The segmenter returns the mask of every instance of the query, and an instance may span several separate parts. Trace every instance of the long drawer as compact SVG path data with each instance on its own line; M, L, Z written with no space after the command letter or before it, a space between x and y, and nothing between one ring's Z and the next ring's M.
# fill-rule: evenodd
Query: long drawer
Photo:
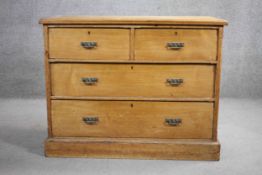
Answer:
M214 65L172 65L138 64L74 64L64 63L62 64L51 64L51 73L52 95L55 96L87 96L92 97L96 96L105 97L148 97L171 98L212 98L214 90Z
M206 139L212 137L213 105L213 103L195 102L141 102L119 101L97 101L53 100L51 110L52 108L52 132L55 137L77 136L90 137L129 137L152 138L182 138L186 139L193 138Z
M217 52L217 30L195 29L137 29L135 32L135 60L151 60L174 61L207 61L216 60Z
M130 33L129 29L107 29L77 28L49 28L49 54L50 58L75 59L100 60L129 60L129 43Z

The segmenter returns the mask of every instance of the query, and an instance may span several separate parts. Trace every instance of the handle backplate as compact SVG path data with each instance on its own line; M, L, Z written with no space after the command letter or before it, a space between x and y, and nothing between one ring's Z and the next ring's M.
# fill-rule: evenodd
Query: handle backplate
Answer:
M97 83L98 82L98 78L94 77L86 77L81 79L83 83L85 83L87 85L93 85Z
M87 49L91 49L97 47L97 43L92 41L85 41L87 42L82 42L80 43L82 47L86 48Z
M174 86L178 86L184 82L183 79L179 78L168 78L166 81L169 85Z
M176 50L180 49L184 47L184 43L180 42L168 42L166 45L166 46L168 49L172 49Z
M90 125L97 124L99 122L99 118L97 117L93 117L89 116L87 117L83 117L83 121L87 124Z
M166 124L170 126L177 126L181 124L182 123L182 119L178 118L166 118L165 121Z

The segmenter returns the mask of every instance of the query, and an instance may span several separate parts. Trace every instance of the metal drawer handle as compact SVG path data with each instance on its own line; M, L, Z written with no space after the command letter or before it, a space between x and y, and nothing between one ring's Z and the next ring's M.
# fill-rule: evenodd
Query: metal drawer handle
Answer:
M170 126L177 126L181 124L182 123L182 119L178 118L173 119L171 118L166 118L165 121L166 124Z
M97 124L99 122L99 118L97 117L84 117L83 120L86 124L90 125Z
M97 47L97 43L95 42L89 41L85 41L87 42L81 42L81 46L87 49L91 49Z
M169 78L171 79L167 79L166 82L172 86L178 86L183 83L183 79L177 78Z
M81 79L83 83L85 83L87 85L93 85L97 83L98 82L98 78L92 77L86 77Z
M180 42L168 42L166 46L168 49L172 49L176 50L180 49L184 47L184 43Z

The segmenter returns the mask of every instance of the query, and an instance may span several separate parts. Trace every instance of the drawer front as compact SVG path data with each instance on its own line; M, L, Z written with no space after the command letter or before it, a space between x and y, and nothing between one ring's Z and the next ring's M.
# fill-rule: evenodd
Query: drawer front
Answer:
M153 60L176 61L201 61L216 60L217 50L217 30L195 29L137 29L135 32L135 60Z
M89 96L112 97L152 97L173 98L177 97L182 98L198 97L213 98L214 78L214 66L210 65L154 65L134 64L130 65L126 64L52 64L51 66L52 96Z
M130 33L128 29L101 29L79 28L49 28L49 50L50 58L75 59L101 60L125 60L129 59L129 41Z
M58 137L73 136L116 137L165 138L194 138L205 139L213 137L212 136L213 103L195 102L140 102L118 101L86 101L64 100L52 100L52 129L53 135Z

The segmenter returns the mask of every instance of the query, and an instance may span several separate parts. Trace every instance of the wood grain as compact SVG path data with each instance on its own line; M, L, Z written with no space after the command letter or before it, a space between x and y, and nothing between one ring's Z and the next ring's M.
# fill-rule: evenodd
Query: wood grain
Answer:
M199 17L193 16L66 16L64 17L58 17L44 18L39 21L39 23L44 24L122 24L136 24L134 25L141 24L149 24L158 25L156 24L162 25L166 24L181 25L218 25L220 26L227 25L227 21L222 19L206 16L197 16Z
M117 101L84 101L62 100L52 100L52 111L53 133L55 137L72 136L83 136L106 137L123 137L158 138L173 138L208 139L212 138L213 103L204 103L198 102L194 103L186 102L139 102ZM178 118L182 120L182 123L177 126L171 126L165 123L165 118L170 118L174 119ZM87 124L83 121L83 117L98 117L99 121L97 124L91 125Z
M51 64L52 78L52 96L96 96L105 97L109 96L122 97L136 97L185 98L209 98L213 97L214 79L214 66L204 65L144 65L108 64ZM181 78L185 81L180 86L171 86L165 82L169 78ZM98 83L94 85L85 85L80 79L84 77L94 77L98 78Z
M128 29L103 29L83 28L79 29L73 28L51 28L49 32L49 40L50 58L78 59L91 59L105 60L109 59L114 60L129 60L129 41L130 35ZM97 42L97 47L90 49L86 49L79 44L86 41Z
M194 29L137 29L135 32L135 60L155 60L176 61L180 60L185 61L195 61L216 60L217 44L217 35L216 30ZM184 47L181 49L168 49L165 45L169 42L180 42L184 43Z
M49 157L83 157L106 158L118 158L153 159L165 159L196 160L219 160L220 154L220 143L207 140L182 140L174 139L176 140L167 139L169 140L159 139L127 139L90 138L54 138L52 139L47 139L45 143L45 155Z

